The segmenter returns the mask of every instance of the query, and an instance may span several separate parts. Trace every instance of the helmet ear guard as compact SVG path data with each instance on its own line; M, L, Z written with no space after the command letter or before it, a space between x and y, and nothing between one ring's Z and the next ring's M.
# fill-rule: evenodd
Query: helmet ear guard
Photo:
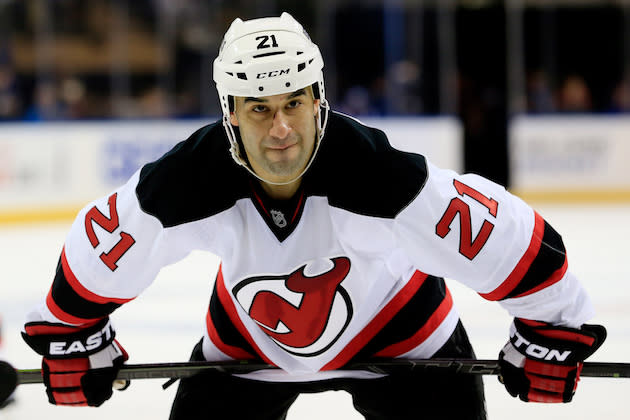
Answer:
M250 167L241 154L235 129L230 122L230 113L234 111L234 96L253 97L269 96L292 92L312 85L314 98L320 100L320 109L316 118L318 138L311 159L304 170L296 179L302 176L313 160L325 131L329 108L325 96L323 76L323 59L317 45L313 43L301 24L286 12L279 17L262 18L245 21L238 18L233 21L226 33L220 48L218 57L214 61L213 76L218 93L223 115L223 124L231 144L231 153L235 161L246 168L255 176L260 178ZM290 184L293 180L282 184Z

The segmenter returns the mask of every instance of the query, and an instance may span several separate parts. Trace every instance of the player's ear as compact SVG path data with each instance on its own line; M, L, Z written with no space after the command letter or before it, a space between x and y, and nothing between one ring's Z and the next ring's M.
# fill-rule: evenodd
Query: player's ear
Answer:
M313 103L314 109L314 115L317 115L319 111L320 101L320 99L314 99Z
M230 123L234 126L238 126L238 120L235 114L235 112L231 112L230 115Z
M237 126L239 125L238 120L236 114L237 102L238 102L240 98L233 96L229 95L230 105L230 122L233 126Z

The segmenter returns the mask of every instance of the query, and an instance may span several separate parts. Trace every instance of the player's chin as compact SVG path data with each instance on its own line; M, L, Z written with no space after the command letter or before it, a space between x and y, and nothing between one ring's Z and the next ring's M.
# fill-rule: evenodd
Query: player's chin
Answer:
M268 172L274 176L276 182L281 182L289 180L294 178L298 175L301 170L303 166L299 160L281 160L279 161L268 162L267 168Z

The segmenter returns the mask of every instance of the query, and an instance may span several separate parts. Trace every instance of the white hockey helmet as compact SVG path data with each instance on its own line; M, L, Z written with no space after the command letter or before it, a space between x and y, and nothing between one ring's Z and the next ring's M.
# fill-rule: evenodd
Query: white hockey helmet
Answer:
M320 113L317 119L318 137L316 148L306 170L312 161L323 137L329 109L325 96L323 77L323 58L317 45L313 43L301 24L285 11L280 17L268 17L244 21L239 18L234 20L225 34L217 57L214 61L213 76L218 93L223 115L223 123L231 144L232 155L237 163L246 167L256 176L241 156L234 129L230 122L230 115L233 96L250 97L269 96L292 92L312 85L315 98L320 100Z

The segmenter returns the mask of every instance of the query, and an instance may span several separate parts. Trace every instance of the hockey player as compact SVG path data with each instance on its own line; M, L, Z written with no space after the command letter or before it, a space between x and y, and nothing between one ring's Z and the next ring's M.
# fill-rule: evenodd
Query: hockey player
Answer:
M385 134L345 115L330 111L325 97L322 54L298 23L287 13L277 17L232 22L214 64L214 78L223 112L222 121L203 127L158 160L142 167L125 185L81 210L66 240L50 292L43 303L29 315L22 336L41 355L49 402L64 405L100 405L111 396L112 380L128 356L116 340L108 315L148 287L162 266L173 263L195 249L208 250L222 259L210 300L203 337L194 348L191 359L208 361L254 359L281 367L237 376L219 372L205 373L180 381L170 419L282 419L299 393L343 389L351 394L355 408L368 419L485 419L483 384L478 376L437 372L380 374L343 369L350 362L375 358L475 357L443 277L459 280L490 301L498 301L514 318L508 342L500 352L501 377L509 393L526 401L569 402L575 391L582 363L605 339L605 328L584 323L594 314L586 292L568 268L562 238L537 212L501 187L481 177L438 168L422 156L392 149Z

